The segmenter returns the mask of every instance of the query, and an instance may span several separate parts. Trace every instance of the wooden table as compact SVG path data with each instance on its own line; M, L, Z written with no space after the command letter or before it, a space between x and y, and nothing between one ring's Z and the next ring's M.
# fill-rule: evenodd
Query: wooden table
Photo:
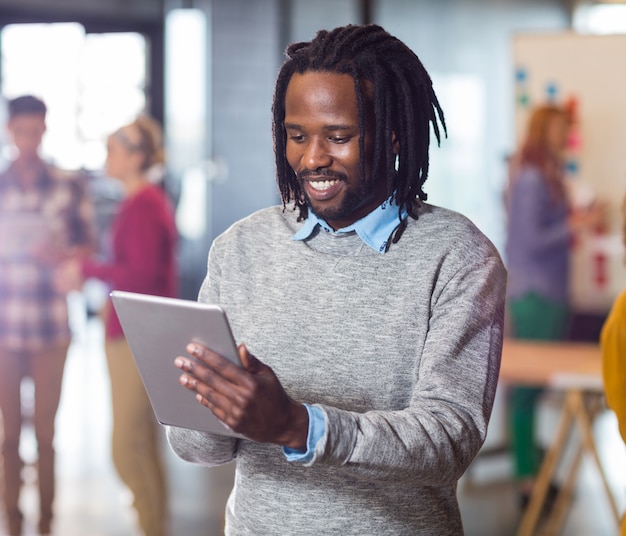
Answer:
M564 399L560 422L555 437L542 462L530 500L519 525L517 536L530 536L534 534L549 485L564 452L572 426L577 426L580 436L575 456L551 513L546 522L544 535L554 535L559 533L570 502L578 471L584 450L591 454L601 477L618 527L620 515L599 457L593 435L592 424L595 417L603 407L602 360L601 350L598 344L565 342L538 342L507 339L504 343L500 376L500 381L513 385L539 386L564 392Z

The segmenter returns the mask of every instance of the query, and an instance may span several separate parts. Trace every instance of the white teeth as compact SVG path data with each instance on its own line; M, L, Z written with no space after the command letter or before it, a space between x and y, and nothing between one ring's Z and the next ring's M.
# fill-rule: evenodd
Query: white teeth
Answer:
M326 180L324 181L310 181L309 183L313 189L320 191L325 190L329 188L337 182L336 180Z

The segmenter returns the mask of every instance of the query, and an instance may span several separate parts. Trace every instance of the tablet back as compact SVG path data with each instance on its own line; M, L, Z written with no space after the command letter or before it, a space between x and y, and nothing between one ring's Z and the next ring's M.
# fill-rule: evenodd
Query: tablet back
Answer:
M238 436L222 424L210 410L196 401L194 394L179 384L178 379L183 372L174 365L174 359L180 355L191 357L185 350L187 344L192 341L200 343L239 365L239 360L234 339L224 311L218 306L193 301L147 295L121 291L112 291L111 298L150 400L154 413L161 424L186 428L223 435Z

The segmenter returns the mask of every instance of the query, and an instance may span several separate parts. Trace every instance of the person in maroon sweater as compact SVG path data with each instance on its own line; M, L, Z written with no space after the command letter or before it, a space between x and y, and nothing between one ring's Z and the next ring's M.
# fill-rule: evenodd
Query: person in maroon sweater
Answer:
M151 180L151 172L164 161L161 129L154 119L142 115L133 122L119 129L108 138L107 175L121 181L125 195L112 222L111 233L111 260L105 263L92 258L66 268L58 278L67 282L78 279L97 278L107 283L113 289L173 297L177 296L177 277L176 254L177 234L172 206L163 189ZM167 486L161 452L160 430L116 314L109 300L105 306L104 317L106 329L106 353L110 377L113 412L113 427L112 450L114 464L121 478L134 495L134 506L137 511L139 523L146 536L160 536L167 533L168 509Z

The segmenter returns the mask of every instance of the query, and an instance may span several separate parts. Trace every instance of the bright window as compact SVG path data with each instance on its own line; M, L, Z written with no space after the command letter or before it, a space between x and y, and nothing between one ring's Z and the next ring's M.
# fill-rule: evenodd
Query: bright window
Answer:
M615 4L601 4L581 7L576 10L574 21L574 26L577 31L584 33L603 34L626 33L626 4L613 3Z
M48 108L47 123L48 129L42 145L42 155L64 169L99 169L103 166L106 153L105 144L107 135L145 109L146 65L146 44L143 36L136 33L86 34L82 25L75 23L55 23L51 24L18 24L6 26L1 32L2 54L2 94L5 100L24 94L32 94L43 99Z

